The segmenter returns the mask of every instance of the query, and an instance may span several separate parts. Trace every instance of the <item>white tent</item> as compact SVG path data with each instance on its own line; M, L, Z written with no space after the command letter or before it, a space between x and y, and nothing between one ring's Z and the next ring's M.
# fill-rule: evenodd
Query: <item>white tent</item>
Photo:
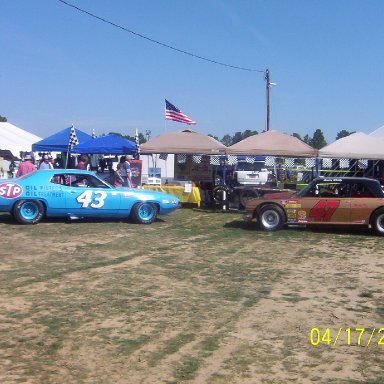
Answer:
M380 127L375 130L368 135L373 136L380 139L384 140L384 125Z
M0 149L5 150L10 150L14 156L20 157L20 151L31 151L32 144L38 141L42 140L42 138L38 136L24 130L8 122L0 122Z
M384 141L376 137L361 132L357 132L345 137L341 138L322 148L318 152L318 156L322 158L330 158L339 159L337 158L359 159L384 160Z

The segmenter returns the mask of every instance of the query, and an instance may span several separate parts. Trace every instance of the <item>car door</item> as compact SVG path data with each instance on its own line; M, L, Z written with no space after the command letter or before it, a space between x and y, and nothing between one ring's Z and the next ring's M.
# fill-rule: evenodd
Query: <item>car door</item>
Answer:
M305 215L307 223L330 224L350 223L350 200L347 198L334 198L322 197L316 198L306 197L301 199L301 210L305 211ZM300 219L300 212L297 213Z
M80 216L90 216L94 217L111 216L117 215L120 209L121 197L119 193L113 188L107 186L101 183L94 182L91 175L81 179L78 174L68 174L67 176L69 181L66 183L65 190L65 201L67 212L70 214Z
M303 196L300 200L301 210L298 211L298 222L302 216L302 222L317 224L341 224L350 223L351 217L350 211L351 205L348 186L333 181L328 183L324 182L318 185L315 191L311 191L307 196Z
M370 215L377 206L377 201L375 198L375 192L371 191L368 185L366 185L362 182L356 181L351 186L351 224L369 224Z

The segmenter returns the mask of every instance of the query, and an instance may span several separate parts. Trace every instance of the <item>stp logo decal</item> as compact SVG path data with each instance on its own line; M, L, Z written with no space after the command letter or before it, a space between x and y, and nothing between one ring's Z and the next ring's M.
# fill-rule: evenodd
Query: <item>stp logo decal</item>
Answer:
M4 184L0 184L0 197L5 198L10 198L8 199L16 198L22 194L23 190L21 186L17 184L11 183L2 183Z

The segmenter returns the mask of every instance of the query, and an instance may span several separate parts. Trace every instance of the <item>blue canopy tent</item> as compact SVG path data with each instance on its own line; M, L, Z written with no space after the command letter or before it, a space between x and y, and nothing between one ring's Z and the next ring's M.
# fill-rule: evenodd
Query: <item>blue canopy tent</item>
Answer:
M32 152L67 152L68 150L69 142L71 127L69 127L58 132L36 143L32 144ZM76 135L79 143L83 143L92 139L92 136L77 129L75 129Z
M71 152L79 154L112 154L116 155L135 154L136 150L136 145L135 143L115 134L108 134L110 135L103 136L93 139L87 141L79 144L73 147Z

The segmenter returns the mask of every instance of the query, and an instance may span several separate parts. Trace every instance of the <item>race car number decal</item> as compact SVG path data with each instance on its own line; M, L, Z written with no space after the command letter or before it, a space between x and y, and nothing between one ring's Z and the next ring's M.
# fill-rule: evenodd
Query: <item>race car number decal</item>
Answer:
M104 205L104 201L107 197L107 193L103 191L94 191L88 190L86 191L85 191L76 198L76 200L80 205L81 203L82 208L86 208L89 206L92 208L102 208Z
M17 197L21 195L23 191L22 187L20 185L12 183L2 183L4 184L0 184L0 197L12 199Z
M336 209L340 206L340 201L336 200L335 201L329 200L322 200L324 201L320 201L309 211L309 216L314 218L316 222L317 221L330 221L331 218Z

